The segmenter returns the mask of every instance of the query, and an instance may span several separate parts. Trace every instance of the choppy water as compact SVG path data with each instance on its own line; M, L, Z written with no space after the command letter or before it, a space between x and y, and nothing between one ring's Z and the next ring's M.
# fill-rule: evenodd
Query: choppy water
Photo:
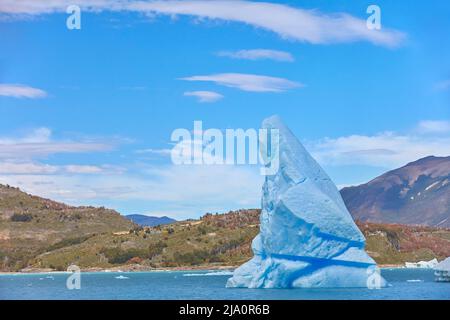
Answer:
M441 299L450 300L450 283L440 283L434 282L433 271L421 269L382 269L382 275L390 282L390 287L377 290L362 289L235 289L225 288L226 281L230 276L230 272L219 271L155 272L129 272L115 273L111 272L91 273L81 273L81 290L68 290L66 286L67 274L28 274L0 275L0 299L238 299L250 300L255 299Z

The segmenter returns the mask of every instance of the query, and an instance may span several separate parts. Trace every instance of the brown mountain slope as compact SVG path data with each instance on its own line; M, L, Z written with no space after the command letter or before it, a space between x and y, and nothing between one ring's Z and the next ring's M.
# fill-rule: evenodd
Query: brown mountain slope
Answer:
M167 225L147 228L139 227L112 210L89 207L73 207L23 193L18 189L0 185L0 271L18 271L28 267L58 270L65 270L70 264L75 264L84 269L97 268L127 268L131 265L137 269L176 267L192 268L199 267L237 266L251 258L251 241L259 231L259 209L234 211L226 214L206 215L199 220L182 221ZM441 260L450 255L450 230L441 228L367 223L363 222L357 224L367 238L367 252L380 264L401 264L407 261L429 260L435 257Z
M85 207L74 207L24 193L17 188L0 185L0 264L3 264L3 269L15 269L26 266L29 258L52 248L78 242L96 234L128 230L136 226L115 211L103 208Z
M403 167L388 172L365 184L353 187L343 188L341 194L349 210L355 219L365 221L422 225L445 227L450 227L450 157L436 157L430 156L410 163Z
M208 268L239 265L252 258L251 241L259 231L259 209L234 211L226 214L206 215L199 220L182 221L162 226L136 229L132 232L119 234L107 233L95 236L77 244L51 250L43 254L37 255L30 263L33 267L42 268L64 269L71 264L75 264L84 269L97 268L112 268L141 270L156 268L172 268L176 267L191 268L201 267ZM441 260L450 255L450 230L432 227L363 223L356 223L366 237L366 250L378 264L402 264L406 261L430 260L434 258Z

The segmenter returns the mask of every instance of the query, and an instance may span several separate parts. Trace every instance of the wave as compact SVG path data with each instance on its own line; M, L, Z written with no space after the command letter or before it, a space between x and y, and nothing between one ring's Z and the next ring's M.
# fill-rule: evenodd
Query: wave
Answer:
M192 273L184 274L182 275L186 277L197 276L229 276L233 275L233 272L231 271L218 271L216 272L198 273Z

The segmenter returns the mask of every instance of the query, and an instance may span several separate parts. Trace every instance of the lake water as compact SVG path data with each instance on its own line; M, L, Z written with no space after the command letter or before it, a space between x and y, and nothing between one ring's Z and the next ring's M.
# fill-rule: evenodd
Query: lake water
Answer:
M67 274L6 274L0 275L0 299L238 299L252 300L265 299L439 299L450 300L450 283L440 283L434 282L433 271L422 269L383 269L382 274L389 283L391 287L375 290L371 290L363 288L357 289L235 289L225 288L225 284L231 273L222 271L132 272L115 272L81 273L81 290L68 290L66 286Z

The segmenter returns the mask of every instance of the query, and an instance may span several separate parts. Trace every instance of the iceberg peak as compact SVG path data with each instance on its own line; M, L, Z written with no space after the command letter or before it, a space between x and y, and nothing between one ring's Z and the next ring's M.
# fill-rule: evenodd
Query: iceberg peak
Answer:
M276 174L265 177L262 193L262 210L260 220L260 232L253 241L252 246L255 257L234 271L234 276L227 281L227 287L272 288L311 287L365 287L372 272L367 270L377 267L375 263L364 250L365 238L354 222L343 201L337 188L330 178L278 116L273 116L263 121L263 129L279 129L279 169ZM381 285L386 284L381 276Z

